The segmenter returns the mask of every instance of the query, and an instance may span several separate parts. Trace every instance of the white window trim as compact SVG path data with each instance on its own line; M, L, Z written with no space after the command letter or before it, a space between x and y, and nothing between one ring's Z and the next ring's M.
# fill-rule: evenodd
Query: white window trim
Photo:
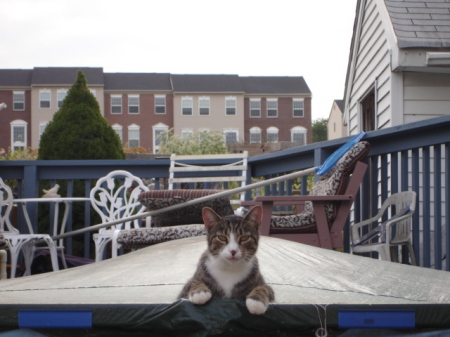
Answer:
M237 114L237 97L233 96L228 96L230 97L225 97L225 115L228 116L236 116ZM228 114L227 109L228 109L227 102L229 101L233 101L234 103L234 107L233 105L234 110L234 114Z
M225 135L225 141L226 145L230 145L227 142L227 133L235 133L236 135L236 143L239 143L239 129L231 128L226 128L228 129L223 129L223 131Z
M62 103L67 96L68 90L66 89L60 89L58 90L57 91L57 102L58 110L62 105ZM60 94L64 94L64 97L61 101L60 99ZM61 105L60 103L61 102Z
M186 96L181 98L181 115L184 116L193 116L193 97L189 96ZM183 102L185 102L190 101L190 105L191 113L189 114L184 114L183 112L184 106Z
M110 98L110 113L114 115L119 115L123 113L123 99L122 95L111 95ZM120 98L120 108L120 112L113 112L113 106L119 106L118 104L113 104L113 99L115 98Z
M279 129L275 127L270 127L266 129L267 141L269 143L278 143L279 141ZM269 139L269 134L276 134L277 136L276 142Z
M267 118L278 118L278 99L276 98L269 98L267 99L266 100L266 114ZM276 116L269 116L269 110L275 110L273 109L269 109L269 102L275 102L276 104Z
M121 143L123 143L123 129L122 125L115 123L117 124L112 125L113 130L117 133L120 139Z
M291 141L292 143L296 143L294 139L294 135L297 134L303 134L304 136L304 142L300 144L302 145L306 145L307 144L307 140L306 138L307 134L307 130L306 128L301 126L297 126L290 129L291 137Z
M208 116L211 114L210 101L210 97L206 96L202 96L198 98L198 115L201 116ZM208 113L206 114L202 114L201 111L202 108L206 108L208 109ZM207 106L202 106L201 101L207 102Z
M249 117L252 118L261 118L261 99L259 98L252 98L254 99L250 99L249 106ZM258 102L259 104L259 115L257 116L252 116L251 112L252 110L251 104L252 100L254 102Z
M49 123L48 121L43 121L45 122L40 122L39 125L39 139L41 139L41 137Z
M128 126L128 147L130 147L130 141L132 140L136 140L138 141L138 145L137 146L133 146L133 148L136 147L140 147L140 126L135 124L132 124ZM137 131L138 133L138 138L130 138L130 133L133 131Z
M155 95L154 100L155 98L155 114L162 115L163 115L167 113L167 106L166 95ZM158 104L156 104L157 98L161 99L162 97L164 100L164 105ZM157 107L162 107L160 106L164 106L164 112L157 112Z
M39 108L42 109L51 109L51 90L47 89L41 89L39 92ZM42 95L48 93L49 97L48 102L49 100L49 106L47 107L42 107L41 103L45 101L45 102L48 100L42 100L41 94Z
M262 132L261 128L257 127L254 127L250 128L250 136L249 138L250 144L261 144L262 142ZM259 140L258 142L252 141L252 134L258 134L259 136Z
M26 100L25 95L25 91L13 91L13 111L25 111L25 104ZM16 101L14 96L16 95L22 95L23 97L23 101ZM15 106L16 103L23 103L23 108L21 109L16 109Z
M128 114L130 114L135 115L140 114L140 95L132 94L130 95L128 95ZM130 99L133 98L137 98L138 102L138 103L136 106L135 104L131 105L130 103ZM130 108L132 107L136 107L137 106L137 112L130 112Z
M22 148L26 149L28 140L27 141L28 124L26 121L22 120L15 120L10 123L11 129L11 139L10 137L11 151L13 152L18 148ZM24 129L24 138L22 142L18 141L14 142L14 129L16 128L20 128L23 127Z
M156 153L159 151L160 147L160 146L156 144L157 140L157 135L155 134L159 131L161 131L163 132L168 130L169 128L170 127L162 123L158 123L158 124L152 126L153 131L153 152Z
M305 114L304 101L304 99L293 99L292 110L292 114L293 118L304 118ZM295 116L295 110L296 110L294 106L295 104L295 102L302 102L303 104L302 112L302 116Z
M189 128L190 129L182 129L181 132L181 138L184 138L188 136L189 135L193 134L194 130L193 132L193 129Z

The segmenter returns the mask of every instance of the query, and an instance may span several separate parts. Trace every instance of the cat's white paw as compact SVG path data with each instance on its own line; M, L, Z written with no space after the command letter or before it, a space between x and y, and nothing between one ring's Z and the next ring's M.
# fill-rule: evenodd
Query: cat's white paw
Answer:
M251 314L260 315L265 313L268 307L263 302L259 301L249 298L247 298L246 301L246 305L248 309Z
M190 295L189 298L190 301L195 304L200 305L201 305L207 302L211 299L212 295L210 291L202 291Z

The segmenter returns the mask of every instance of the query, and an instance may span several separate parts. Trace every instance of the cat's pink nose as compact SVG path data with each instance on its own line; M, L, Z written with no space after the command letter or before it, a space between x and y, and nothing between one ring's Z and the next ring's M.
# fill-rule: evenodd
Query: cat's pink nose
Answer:
M231 250L230 252L232 256L235 256L237 254L237 250Z

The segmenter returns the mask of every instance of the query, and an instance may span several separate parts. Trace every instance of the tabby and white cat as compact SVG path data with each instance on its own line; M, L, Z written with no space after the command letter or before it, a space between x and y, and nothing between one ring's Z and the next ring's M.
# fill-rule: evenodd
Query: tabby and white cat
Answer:
M221 217L210 208L206 207L202 209L202 215L207 231L208 249L202 254L194 275L185 285L177 298L187 298L195 304L200 305L206 303L212 298L220 299L235 298L245 299L248 310L253 314L263 314L267 310L269 302L274 301L274 293L271 287L265 283L264 279L259 270L258 260L255 255L258 247L259 235L258 230L261 224L262 210L260 206L254 206L245 217L231 216Z

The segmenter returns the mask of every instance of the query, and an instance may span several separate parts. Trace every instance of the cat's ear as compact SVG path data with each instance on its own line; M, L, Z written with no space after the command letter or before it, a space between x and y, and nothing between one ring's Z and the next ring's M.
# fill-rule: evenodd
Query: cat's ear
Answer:
M202 210L202 217L205 225L208 230L216 223L220 221L221 219L221 217L209 207L204 207Z
M251 208L249 212L245 215L244 220L249 222L253 224L257 229L261 226L262 220L262 210L261 206L255 206Z

